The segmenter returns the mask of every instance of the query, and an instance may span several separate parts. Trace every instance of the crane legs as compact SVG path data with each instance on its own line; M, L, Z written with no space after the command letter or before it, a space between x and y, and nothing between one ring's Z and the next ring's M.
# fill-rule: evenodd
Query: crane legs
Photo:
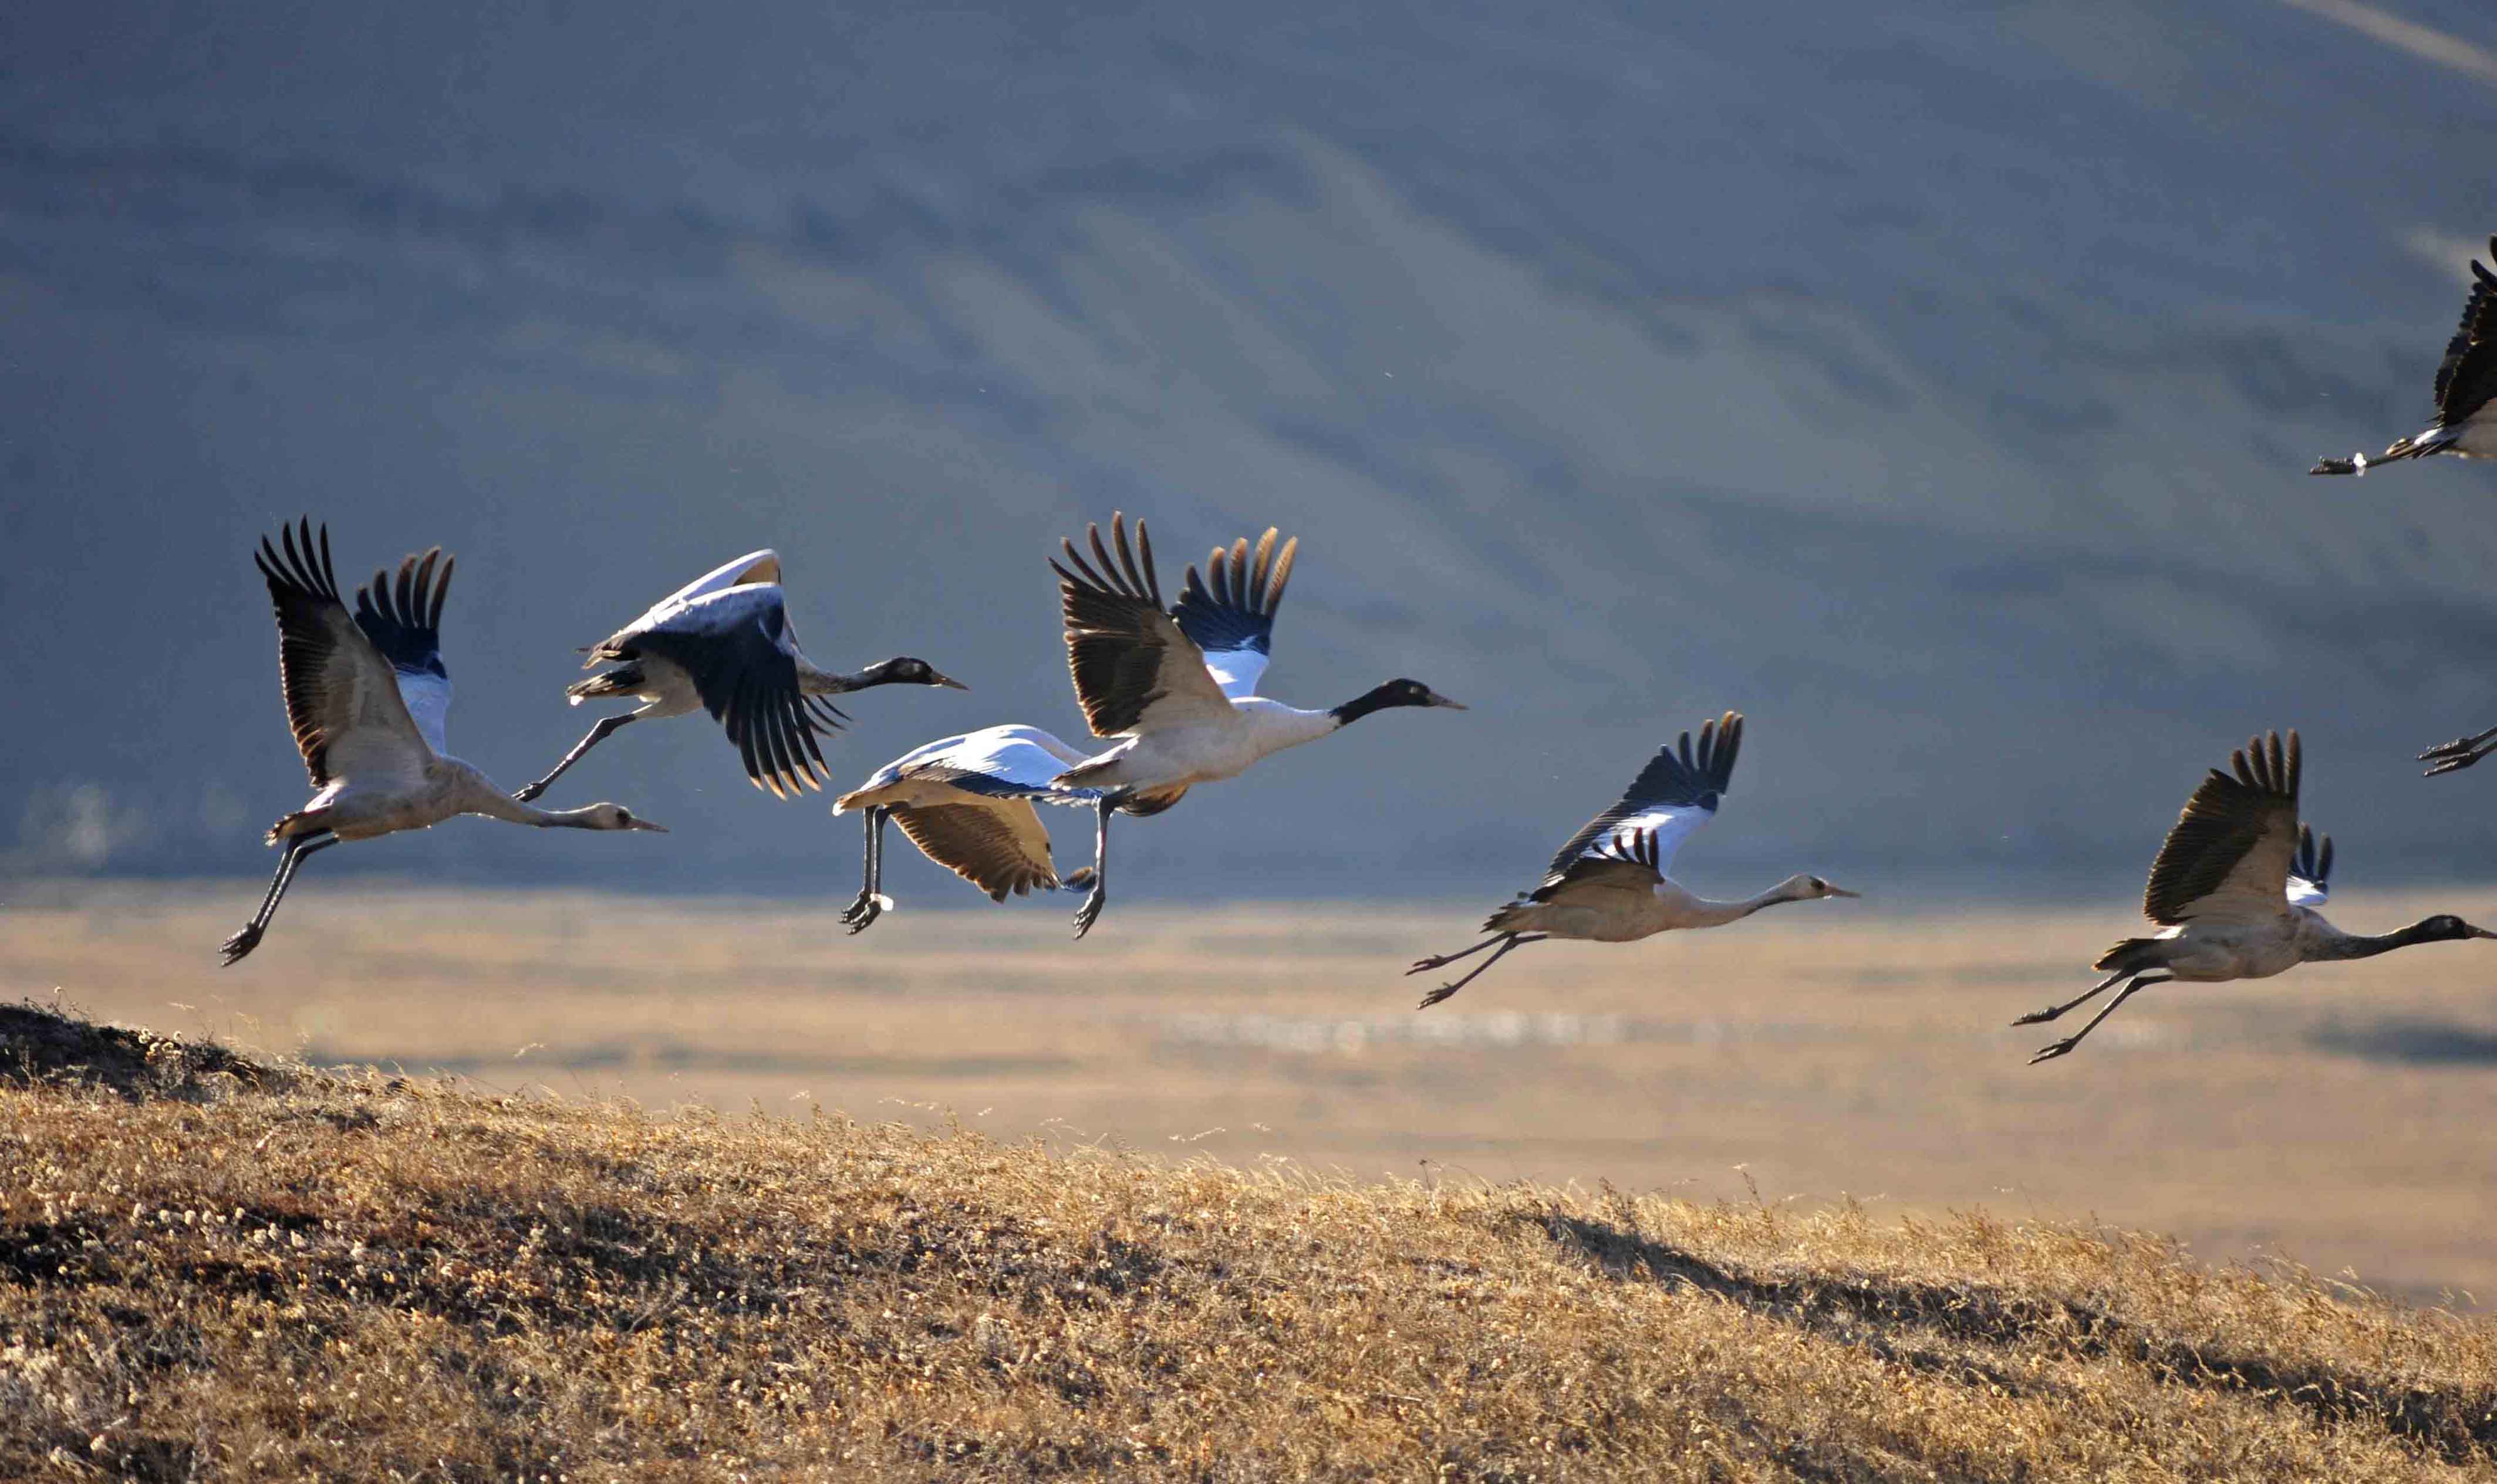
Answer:
M2491 728L2481 733L2457 739L2430 748L2418 755L2418 760L2433 764L2424 774L2433 776L2469 768L2497 748L2497 728Z
M1486 971L1516 947L1545 940L1549 933L1502 933L1454 954L1426 958L1415 963L1407 971L1408 975L1443 966L1498 944L1498 950L1485 962L1453 983L1436 988L1419 1001L1417 1008L1426 1008L1450 996Z
M624 725L638 718L641 712L620 713L605 717L598 721L576 746L570 750L548 774L517 791L514 798L526 804L541 795L552 783L596 745Z
M869 805L864 810L865 830L864 878L861 892L839 917L853 934L862 931L875 921L891 900L880 894L881 849L884 828L891 811L883 806Z
M2104 1008L2077 1032L2070 1036L2042 1048L2030 1059L2033 1064L2069 1055L2084 1038L2138 990L2151 985L2170 982L2173 976L2163 974L2141 974L2133 978ZM2026 1017L2014 1024L2025 1024L2050 1019L2081 1001L2076 1001Z
M1108 827L1112 815L1126 795L1124 790L1113 790L1102 794L1097 805L1096 851L1090 889L1074 918L1075 935L1079 940L1088 933L1106 904L1106 847Z
M2009 1024L2016 1026L2045 1023L2052 1021L2124 980L2134 970L2121 970L2110 975L2089 991L2071 1000L2021 1016Z
M252 919L222 945L222 963L229 966L255 950L302 859L306 856L340 842L338 836L324 834L299 837L289 841L264 901Z

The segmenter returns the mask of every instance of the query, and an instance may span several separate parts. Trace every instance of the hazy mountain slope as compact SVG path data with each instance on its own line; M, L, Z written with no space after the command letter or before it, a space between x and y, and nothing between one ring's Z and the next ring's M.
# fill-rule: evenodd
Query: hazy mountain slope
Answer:
M440 541L462 556L449 622L459 752L515 783L548 764L590 719L555 704L572 652L705 565L767 541L785 553L809 646L829 662L919 652L978 690L861 697L844 774L941 732L1009 718L1074 730L1041 558L1056 538L1119 506L1152 516L1168 559L1274 521L1307 539L1272 688L1317 703L1408 673L1478 706L1469 716L1388 715L1122 840L1134 865L1209 867L1187 890L1505 889L1664 734L1730 704L1756 717L1734 819L1696 872L2112 868L2116 900L2199 768L2257 725L2306 729L2315 811L2372 875L2477 865L2478 841L2453 827L2483 780L2419 785L2402 756L2491 713L2490 471L2455 464L2313 482L2304 463L2415 427L2470 248L2497 219L2480 158L2497 91L2293 9L2213 5L1872 16L1825 5L1666 20L1632 6L1558 26L1501 9L1191 20L1150 10L1004 20L778 7L731 24L552 7L359 16L264 6L179 20L15 18L0 91L1 619L33 643L0 748L0 815L23 818L17 864L165 871L258 869L257 829L296 801L250 542L298 510L327 515L350 568ZM565 783L679 826L664 846L459 828L367 855L380 868L796 886L847 873L820 813L753 796L718 738L686 722L624 736ZM2484 47L2497 29L2464 6L2403 12Z

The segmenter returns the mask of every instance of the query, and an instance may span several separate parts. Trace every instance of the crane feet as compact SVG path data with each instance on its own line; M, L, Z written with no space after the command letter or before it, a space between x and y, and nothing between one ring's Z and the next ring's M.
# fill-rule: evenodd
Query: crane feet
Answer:
M2363 476L2370 461L2363 453L2347 459L2328 457L2322 458L2308 472L2312 475L2353 475Z
M548 780L541 780L524 785L514 792L512 796L517 802L529 803L542 795L548 786Z
M2490 734L2483 733L2473 737L2460 738L2427 749L2418 755L2418 760L2432 764L2425 772L2424 776L2434 776L2466 769L2480 761L2491 750Z
M2051 1005L2040 1010L2024 1015L2009 1024L2015 1026L2028 1025L2047 1023L2059 1018L2070 1005Z
M839 919L853 935L864 931L877 920L883 911L893 906L893 900L882 894L863 891L840 914Z
M1455 961L1456 956L1431 956L1415 961L1406 972L1407 976L1439 968Z
M1097 920L1106 903L1106 891L1096 875L1091 890L1074 917L1075 937L1080 939L1087 934Z
M2073 1051L2081 1039L2078 1034L2055 1042L2041 1049L2031 1058L2029 1064L2034 1065L2068 1055Z
M1417 1003L1416 1009L1426 1009L1454 995L1463 986L1462 982L1455 984L1443 985L1425 995Z
M263 926L256 923L249 923L226 940L221 947L221 964L230 966L251 953L260 944L264 931Z

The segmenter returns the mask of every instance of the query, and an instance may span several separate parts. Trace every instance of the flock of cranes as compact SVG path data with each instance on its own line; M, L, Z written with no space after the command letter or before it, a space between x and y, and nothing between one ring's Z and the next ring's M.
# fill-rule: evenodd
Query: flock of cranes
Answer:
M829 772L818 741L848 720L827 698L891 683L967 688L916 657L897 656L847 674L820 669L799 649L774 552L755 552L710 571L586 651L591 676L568 687L570 702L629 697L640 707L604 717L542 777L509 795L444 748L451 690L439 628L453 563L436 549L376 573L348 608L336 584L327 532L305 519L256 553L277 617L281 686L294 737L316 794L267 835L284 853L259 910L222 947L229 965L254 951L305 858L326 848L475 814L542 828L662 831L616 803L548 811L531 803L594 747L632 721L707 711L737 747L747 778L779 799L823 786ZM1097 751L1027 725L999 725L930 742L889 763L835 803L864 818L863 885L840 918L855 934L893 905L881 889L885 825L996 900L1035 891L1084 891L1075 935L1089 933L1107 904L1110 820L1169 810L1195 785L1234 778L1263 759L1389 709L1465 709L1418 680L1395 678L1330 709L1303 710L1258 695L1298 545L1271 528L1186 567L1177 601L1166 604L1146 522L1117 516L1053 559L1072 683ZM2299 817L2300 745L2295 731L2254 739L2196 789L2152 866L2143 911L2163 931L2119 942L2093 965L2107 976L2082 995L2019 1018L2015 1026L2053 1021L2113 988L2118 992L2080 1030L2037 1052L2032 1062L2064 1057L2143 987L2271 977L2303 963L2356 959L2422 943L2497 936L2446 913L2378 936L2347 934L2322 917L2333 849ZM1804 872L1741 900L1701 899L1667 874L1680 845L1716 815L1740 753L1745 718L1730 710L1658 750L1619 799L1568 837L1534 887L1489 915L1481 942L1411 964L1421 974L1489 952L1477 966L1422 996L1423 1009L1453 995L1517 948L1554 938L1615 943L1735 922L1772 905L1859 895ZM2497 273L2475 262L2472 297L2436 378L2437 422L2374 458L2322 459L2312 473L2363 475L2374 464L2439 454L2497 456ZM1060 875L1037 805L1089 808L1096 821L1092 865ZM2430 776L2469 767L2497 747L2497 728L2425 751Z

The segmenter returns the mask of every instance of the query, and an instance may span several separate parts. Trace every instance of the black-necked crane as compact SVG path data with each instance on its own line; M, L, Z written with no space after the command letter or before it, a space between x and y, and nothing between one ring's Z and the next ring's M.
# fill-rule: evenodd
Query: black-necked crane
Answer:
M2497 458L2497 274L2475 259L2471 264L2473 281L2458 329L2449 342L2434 380L2435 420L2420 432L2398 439L2373 459L2361 452L2347 459L2323 457L2309 472L2318 475L2363 475L2374 465L2442 454L2472 458ZM2490 258L2497 261L2497 237L2490 238Z
M1090 807L1098 802L1095 790L1054 787L1052 779L1088 756L1046 731L1023 725L1001 725L928 743L893 761L835 803L834 813L864 809L865 842L862 891L840 917L854 934L869 927L892 902L881 891L883 831L890 819L922 853L1002 902L1009 894L1086 888L1094 874L1090 867L1059 876L1035 803Z
M1696 896L1667 875L1680 844L1714 816L1730 780L1743 735L1744 716L1731 710L1702 726L1695 745L1689 731L1659 750L1617 802L1586 823L1553 857L1542 883L1491 914L1481 930L1493 935L1464 950L1418 960L1407 973L1432 971L1491 948L1493 956L1459 979L1426 994L1416 1008L1426 1008L1454 995L1517 947L1553 938L1609 942L1636 941L1665 931L1723 926L1779 903L1860 896L1813 874L1798 873L1751 898L1722 901Z
M847 718L820 697L900 682L967 689L916 657L897 656L849 674L820 670L803 655L787 615L779 558L768 548L722 565L663 599L625 627L587 650L584 668L616 666L567 687L572 704L611 697L639 699L642 707L600 719L547 775L518 791L522 802L534 799L593 747L629 722L708 710L738 747L750 781L781 798L821 785L825 765L814 737L837 730Z
M1297 537L1276 548L1277 531L1270 526L1251 553L1246 537L1209 553L1205 578L1188 566L1180 602L1165 610L1144 521L1137 521L1132 549L1122 515L1113 515L1115 561L1096 525L1087 525L1092 564L1068 541L1062 543L1066 563L1050 562L1059 576L1070 671L1091 732L1116 744L1056 775L1059 786L1098 790L1092 889L1074 919L1078 938L1087 933L1106 902L1106 838L1112 813L1151 814L1169 808L1196 784L1234 777L1266 756L1317 740L1380 710L1402 707L1465 708L1413 679L1393 679L1330 710L1300 710L1254 694L1270 658L1273 622L1296 555Z
M2119 941L2093 965L2108 976L2078 998L2020 1017L2013 1026L2050 1022L2121 982L2121 992L2079 1031L2038 1051L2032 1064L2066 1055L2138 990L2165 982L2214 983L2274 976L2303 963L2362 959L2418 943L2497 937L2450 914L2434 915L2386 934L2363 935L2345 933L2313 909L2327 898L2331 852L2328 837L2320 844L2299 819L2300 751L2297 732L2254 739L2230 757L2230 773L2213 769L2191 797L2152 866L2142 910L2164 932Z
M325 524L316 537L307 518L299 530L282 528L283 554L264 537L256 558L276 612L281 687L295 740L317 794L301 808L279 819L266 839L286 849L261 908L223 945L224 962L231 965L256 948L303 858L336 843L426 828L461 814L476 814L538 827L659 831L663 828L609 802L554 812L517 802L473 767L443 753L451 686L439 650L439 620L454 562L437 549L402 560L394 585L383 571L358 591L352 616L339 595Z

